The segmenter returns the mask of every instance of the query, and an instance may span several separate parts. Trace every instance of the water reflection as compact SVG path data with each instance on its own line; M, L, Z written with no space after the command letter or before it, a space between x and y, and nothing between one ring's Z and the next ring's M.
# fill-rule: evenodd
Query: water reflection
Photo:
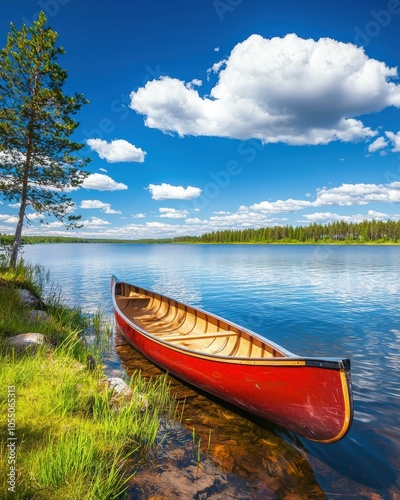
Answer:
M202 296L199 287L196 287L195 284L184 276L180 275L176 275L176 273L163 273L163 275L154 280L152 289L162 294L179 301L192 304L194 305L201 304L202 300Z
M355 422L357 433L340 442L329 445L321 445L303 440L274 425L270 424L171 378L172 394L184 403L179 420L160 430L157 443L147 459L138 466L137 460L131 465L137 472L130 486L128 499L145 499L153 497L164 499L212 498L219 499L316 499L334 498L397 499L396 471L389 465L394 458L395 451L386 438L373 431L369 424L360 429L360 422ZM163 372L136 352L117 331L115 351L128 375L139 369L144 377L155 377ZM365 460L370 466L365 469Z
M295 490L297 499L327 498L318 484L301 443L293 436L289 442L279 436L279 431L275 426L262 425L247 415L241 417L240 412L193 389L171 378L172 394L182 403L179 421L160 431L157 444L151 452L147 462L140 466L129 489L129 498L149 498L156 493L162 498L194 498L253 499L284 498ZM126 343L123 338L117 335L115 349L128 375L139 369L143 376L150 378L162 373Z

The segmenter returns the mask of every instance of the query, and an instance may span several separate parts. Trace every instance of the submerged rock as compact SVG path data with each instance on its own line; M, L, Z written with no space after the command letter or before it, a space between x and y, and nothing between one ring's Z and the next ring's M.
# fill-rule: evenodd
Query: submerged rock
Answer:
M124 380L118 377L112 377L107 379L107 385L114 395L123 396L132 396L133 392L132 390Z
M116 377L107 378L106 383L107 388L111 393L110 402L111 406L115 409L128 405L131 401L133 397L133 391L126 383L123 379Z
M12 347L19 351L28 350L26 349L33 350L37 350L38 347L46 343L46 339L44 335L39 333L26 333L24 334L20 334L11 338L7 339L8 344Z
M149 406L148 402L144 395L136 392L122 379L118 377L112 377L102 381L102 387L106 386L109 391L111 392L110 403L113 408L116 409L129 404L134 400L141 404L141 411L147 410Z

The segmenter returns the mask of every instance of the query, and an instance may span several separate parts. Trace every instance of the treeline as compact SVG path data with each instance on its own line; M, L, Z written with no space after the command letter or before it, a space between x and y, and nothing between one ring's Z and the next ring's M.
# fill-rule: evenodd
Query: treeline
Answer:
M21 239L21 244L24 245L28 244L45 243L75 243L90 242L90 239L84 239L71 236L72 237L52 236L23 236ZM0 235L0 244L5 245L11 245L15 237L11 235Z
M135 240L121 239L91 238L81 238L72 236L68 237L60 236L23 236L21 240L21 244L24 245L44 243L142 243L144 244L149 243L153 244L172 243L172 238L152 239L143 239ZM0 235L0 245L12 245L14 237L11 235Z
M335 243L339 242L352 243L400 243L400 221L388 221L384 222L372 220L359 223L349 223L342 221L326 224L319 224L315 223L308 226L277 226L254 229L216 231L198 236L172 238L174 243L274 243L278 242L285 243Z
M54 243L120 243L153 244L188 243L314 243L400 243L400 221L388 221L384 222L372 220L359 223L349 223L342 221L326 224L319 224L315 223L308 226L275 226L256 229L250 228L242 230L228 230L216 231L198 236L185 236L170 238L129 240L125 239L88 239L75 237L49 236L24 236L21 244ZM14 237L10 235L0 235L0 245L11 245Z

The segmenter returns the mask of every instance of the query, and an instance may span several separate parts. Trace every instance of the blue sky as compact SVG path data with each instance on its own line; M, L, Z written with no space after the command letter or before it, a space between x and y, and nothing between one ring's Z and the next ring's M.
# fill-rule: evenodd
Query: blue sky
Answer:
M90 175L81 188L70 193L75 203L75 213L82 215L83 227L74 231L74 235L95 238L158 238L197 234L217 230L320 222L400 219L400 82L399 78L400 0L309 1L285 0L278 2L255 0L162 0L100 2L92 0L2 0L0 24L0 45L4 47L10 21L18 28L33 21L40 9L46 12L49 26L59 33L59 43L66 51L59 64L68 70L67 93L81 92L91 101L78 114L80 125L73 139L86 144L80 154L91 157ZM52 219L43 227L31 213L31 225L24 228L24 234L72 235ZM0 232L12 234L15 228L18 207L3 202L0 206Z

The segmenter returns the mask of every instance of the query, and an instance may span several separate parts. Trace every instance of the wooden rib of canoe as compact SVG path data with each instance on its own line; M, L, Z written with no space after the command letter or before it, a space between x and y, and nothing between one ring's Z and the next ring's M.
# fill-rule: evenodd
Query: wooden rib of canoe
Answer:
M344 437L351 426L353 415L353 407L349 359L304 357L293 354L282 347L255 333L217 316L165 296L119 280L113 275L111 282L114 311L117 327L133 347L158 366L184 381L266 420L273 422L305 438L324 443L334 442Z

